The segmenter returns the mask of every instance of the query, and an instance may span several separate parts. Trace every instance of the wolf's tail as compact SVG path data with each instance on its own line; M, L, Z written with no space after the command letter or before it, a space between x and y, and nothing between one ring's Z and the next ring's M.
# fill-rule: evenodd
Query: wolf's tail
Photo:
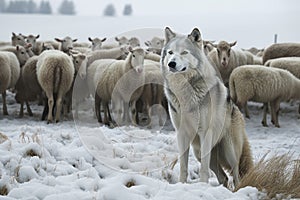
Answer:
M253 164L252 155L249 142L248 141L247 136L244 140L243 148L242 150L242 154L240 158L239 167L239 174L241 179L253 168Z

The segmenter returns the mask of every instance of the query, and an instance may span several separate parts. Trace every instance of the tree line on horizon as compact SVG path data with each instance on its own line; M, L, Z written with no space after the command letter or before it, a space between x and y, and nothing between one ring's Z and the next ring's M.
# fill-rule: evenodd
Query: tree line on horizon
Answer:
M50 3L49 0L42 0L39 5L33 0L10 0L8 3L7 0L0 0L0 13L10 13L31 14L53 14L53 11ZM58 12L59 14L68 15L74 15L76 14L74 1L70 0L62 0L61 4L59 7ZM116 11L115 6L111 3L104 8L103 15L112 17L116 16ZM126 16L132 15L133 10L131 4L126 4L124 7L123 12L122 14Z
M39 5L34 1L32 0L11 0L7 3L6 0L0 0L0 13L10 13L31 14L53 14L52 6L48 0L42 0ZM72 0L63 0L60 6L59 7L58 12L59 14L68 15L74 15L76 14L75 10L75 6Z

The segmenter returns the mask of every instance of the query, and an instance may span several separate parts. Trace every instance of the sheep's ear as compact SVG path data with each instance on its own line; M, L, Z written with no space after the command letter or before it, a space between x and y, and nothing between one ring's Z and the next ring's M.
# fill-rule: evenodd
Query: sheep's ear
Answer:
M104 38L100 41L102 42L106 41L107 38Z
M39 34L35 37L37 39L41 36Z
M150 45L151 47L151 42L149 41L147 41L146 40L145 45L149 47Z
M19 51L20 48L18 44L16 47L17 52L18 51Z
M58 39L60 38L56 38L54 39L58 42L62 42L64 40Z
M79 39L73 39L72 42L75 42Z
M238 41L233 41L235 42L229 43L230 47L235 46L237 42Z
M168 43L172 38L176 37L176 34L173 32L172 31L169 27L166 27L165 30L165 35L166 43Z
M88 40L91 42L93 42L93 39L90 37L88 37Z
M197 42L197 43L202 41L201 33L200 32L198 28L194 28L190 34L189 33L188 38L193 42Z
M12 34L13 36L17 36L16 35L13 31Z
M119 42L119 38L117 37L115 37L115 40Z

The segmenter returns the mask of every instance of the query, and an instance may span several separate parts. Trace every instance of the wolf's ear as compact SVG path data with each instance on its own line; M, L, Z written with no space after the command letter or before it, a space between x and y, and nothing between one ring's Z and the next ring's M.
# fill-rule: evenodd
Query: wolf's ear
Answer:
M168 27L166 27L165 30L165 38L167 40L165 40L167 44L172 38L176 37L176 34Z
M201 33L200 32L198 28L194 28L190 34L189 33L188 38L193 42L197 42L197 43L202 41Z

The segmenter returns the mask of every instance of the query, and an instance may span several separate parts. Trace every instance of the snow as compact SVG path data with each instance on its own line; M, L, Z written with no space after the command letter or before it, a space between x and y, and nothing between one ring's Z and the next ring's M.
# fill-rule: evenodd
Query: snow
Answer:
M41 199L50 200L62 199L66 200L81 199L149 199L162 200L185 199L202 199L206 200L219 199L235 200L240 199L261 199L265 195L252 187L243 188L234 193L218 184L214 174L210 179L208 184L199 182L199 170L201 166L190 151L189 161L188 184L178 183L179 169L179 163L175 161L178 156L176 136L169 119L165 118L165 127L160 127L154 117L154 125L151 130L144 127L123 126L112 129L98 124L93 113L93 101L89 99L80 109L78 119L74 120L69 116L59 123L49 125L41 121L42 107L32 103L32 109L35 116L29 117L26 113L23 119L18 118L19 106L15 101L13 94L9 92L7 99L9 116L3 116L0 111L0 142L0 188L6 187L9 192L7 196L1 196L0 199ZM172 21L172 17L167 17L164 22L158 17L133 20L129 18L119 18L111 19L84 17L40 16L36 18L19 15L1 15L1 20L5 20L6 26L0 33L0 40L9 40L12 31L25 34L34 33L40 33L43 40L61 36L70 35L84 41L90 36L114 36L126 30L144 27L160 27L155 29L150 28L128 32L127 35L137 34L144 40L151 38L155 34L162 34L161 28L169 25L179 32L185 33L192 30L197 25L190 21L185 24L181 21L177 24ZM294 152L294 157L298 159L300 150L300 127L298 109L298 104L282 103L279 121L281 128L273 127L268 117L269 127L261 126L262 113L261 104L249 102L249 106L251 118L246 120L246 128L253 154L254 161L258 161L262 156L269 152L268 156L290 152ZM272 38L273 28L257 33L248 33L244 35L234 31L224 32L228 36L229 32L233 33L230 38L239 40L242 46L266 46L271 41L265 41L266 37ZM203 25L201 29L206 37L220 39L224 36L213 32L218 28L209 26L210 22L198 22ZM294 21L290 21L288 29L282 28L282 35L291 40L299 42L299 31L291 31L297 26L292 26ZM31 20L35 26L28 25ZM70 23L71 19L78 23ZM254 40L250 39L249 35L253 36Z

